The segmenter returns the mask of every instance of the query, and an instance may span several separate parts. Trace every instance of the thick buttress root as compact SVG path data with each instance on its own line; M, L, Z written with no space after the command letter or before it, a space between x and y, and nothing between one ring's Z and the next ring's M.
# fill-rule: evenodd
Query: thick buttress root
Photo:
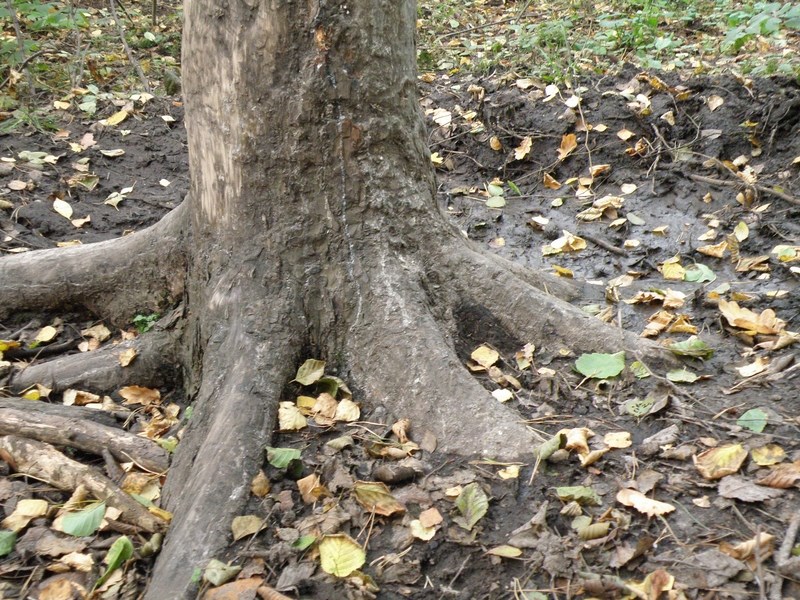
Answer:
M69 248L36 251L7 257L0 262L0 320L16 312L32 312L71 307L85 309L115 324L126 325L137 312L155 312L172 305L182 295L186 268L186 223L187 209L185 201L156 224L142 231L114 240Z

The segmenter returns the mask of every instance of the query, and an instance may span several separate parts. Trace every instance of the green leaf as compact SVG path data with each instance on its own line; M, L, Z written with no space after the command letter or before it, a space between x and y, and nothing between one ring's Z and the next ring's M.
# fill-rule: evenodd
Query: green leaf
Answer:
M83 510L76 512L71 512L64 515L62 522L62 530L66 533L78 537L84 537L92 535L98 530L105 514L106 507L105 502L99 502Z
M292 461L300 459L301 455L300 450L292 448L283 448L267 447L267 461L274 467L280 469L287 468Z
M685 356L703 359L710 358L713 354L714 350L702 340L696 336L692 336L686 340L670 344L669 349L675 354L679 356Z
M690 282L695 282L699 283L704 282L712 282L716 280L716 276L710 268L703 264L697 263L685 267L683 280Z
M507 184L511 190L515 195L520 196L522 195L520 190L518 186L512 181L508 181Z
M490 197L499 196L503 196L503 187L495 184L487 184L486 188L488 193Z
M471 530L474 526L487 512L489 503L488 498L482 488L478 483L473 482L464 487L456 500L455 504L461 514L452 520L465 529Z
M625 352L621 351L613 354L594 353L588 354L583 354L576 360L575 367L578 372L587 377L602 379L614 377L620 374L624 368L625 364Z
M632 363L629 367L634 376L639 379L650 377L652 374L647 366L642 362L637 360Z
M623 407L626 413L637 418L643 417L650 413L654 403L654 399L649 396L642 399L638 398L630 399L624 403Z
M296 376L295 381L303 385L310 385L316 382L324 375L325 361L313 359L308 359L299 367Z
M291 544L292 548L296 549L301 551L306 549L312 545L316 540L316 536L310 535L301 536Z
M502 208L506 205L506 201L504 197L500 195L496 196L492 196L487 199L485 203L487 207L492 208Z
M0 558L8 554L13 550L16 540L16 533L12 531L4 530L0 530Z
M555 490L560 500L567 502L574 501L582 505L601 505L601 501L599 496L595 490L586 486L566 486L562 487L557 487Z
M758 407L747 411L738 418L737 425L757 433L762 433L768 423L768 416L766 412Z
M161 438L153 440L167 452L172 453L176 450L178 444L178 440L175 436L171 436L167 438ZM187 411L190 409L193 407L188 407Z
M683 368L684 369L678 369L672 370L666 373L666 378L670 381L677 383L692 383L698 380L699 378L696 374L692 372L687 369Z
M237 565L228 565L216 559L211 559L205 568L203 574L203 578L214 586L219 586L231 580L241 571L242 567Z
M97 588L103 584L117 568L119 568L122 564L133 556L134 549L131 540L126 536L121 536L115 541L109 549L104 561L108 566L106 570L100 578L96 582L93 589Z

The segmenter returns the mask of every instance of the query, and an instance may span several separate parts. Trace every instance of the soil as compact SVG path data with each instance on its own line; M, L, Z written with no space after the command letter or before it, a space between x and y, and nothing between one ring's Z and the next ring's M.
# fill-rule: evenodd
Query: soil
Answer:
M275 446L303 449L300 469L264 468L272 489L262 498L253 497L250 513L263 518L266 529L232 544L225 559L244 567L239 579L259 578L293 598L473 598L634 597L632 582L643 582L639 597L660 598L655 580L668 574L686 598L752 598L783 580L782 598L800 598L800 568L780 571L774 557L798 508L798 487L780 490L752 484L769 470L749 459L737 474L717 481L702 477L691 458L710 448L737 443L750 451L773 443L785 452L784 464L800 460L800 382L792 345L772 352L753 347L770 336L749 337L722 317L715 298L734 298L757 313L771 307L791 332L800 329L797 262L780 262L772 251L777 244L800 246L800 88L791 80L680 79L675 74L642 75L630 70L618 78L586 81L553 96L537 82L440 77L421 85L421 103L429 125L431 149L440 156L438 197L442 210L475 244L529 267L561 272L589 282L586 304L598 310L611 306L610 320L640 332L660 304L606 303L605 299L630 299L640 290L677 290L687 296L681 309L715 353L707 360L684 358L687 368L701 377L693 383L672 383L659 374L638 381L627 369L621 377L598 381L581 377L559 347L535 349L532 368L520 370L514 356L523 345L480 315L464 311L459 351L466 364L474 348L485 343L499 350L502 370L521 381L510 402L546 442L562 429L590 428L592 447L608 433L628 431L633 445L614 449L586 467L563 448L541 464L521 464L518 477L503 478L502 465L425 452L404 461L400 475L383 473L399 463L373 456L365 446L383 410L358 397L365 423L276 434ZM0 213L0 250L9 253L107 239L144 228L178 205L188 190L187 146L180 103L154 98L117 127L73 119L57 135L21 134L0 138L0 198L10 205ZM55 575L35 545L48 521L40 519L21 535L15 550L0 561L0 598L39 597ZM344 531L368 546L363 574L337 579L321 571L314 549L300 551L291 545L302 533ZM356 480L385 480L407 513L383 518L359 507L350 492ZM57 505L69 497L30 480L14 478L5 465L0 482L0 499L7 517L22 497L45 497ZM91 315L31 315L0 325L0 340L15 335L24 342L57 317L76 332L94 323ZM476 482L490 500L487 514L470 530L457 524L453 490ZM737 270L740 261L703 255L697 248L723 240L742 221L750 232L737 246L741 258L763 256L762 270ZM670 257L710 267L715 281L667 280L658 269ZM676 510L653 518L615 500L618 490L631 486ZM445 518L430 542L413 538L408 523L432 506ZM311 505L300 500L296 479L317 473L330 494ZM604 196L624 198L622 206L591 222L575 216ZM585 239L585 250L546 255L542 252L566 231ZM79 158L86 158L99 183L91 190L69 183ZM609 526L598 537L577 534L574 518L580 513ZM736 421L748 410L758 408L769 417L764 432L756 433ZM774 370L745 380L735 368L767 356ZM565 486L589 486L598 496L598 503L572 504ZM748 556L728 550L762 533L775 539ZM85 550L101 559L115 533L86 538ZM140 559L127 569L135 590L145 585L149 559ZM505 207L487 208L487 185L494 180L504 188ZM69 202L75 219L91 216L80 228L52 209L55 198ZM625 403L648 395L656 401L649 413L630 415ZM22 151L46 152L59 160L38 166L19 158ZM566 134L576 133L576 147L561 161L557 153ZM499 557L486 551L507 544L522 550L517 557ZM69 147L91 132L96 143L77 154ZM116 207L103 203L110 193L134 187ZM335 451L326 442L351 434L355 443ZM689 335L661 333L658 342L683 341ZM500 386L479 370L476 374L491 392ZM628 274L631 284L607 288L609 281ZM70 576L86 585L92 576L73 569ZM519 160L514 153L530 137L530 150ZM590 193L577 190L595 169ZM698 241L711 227L719 233L712 241ZM109 158L100 152L122 148L125 154ZM543 185L545 173L562 185ZM286 400L303 390L289 386Z

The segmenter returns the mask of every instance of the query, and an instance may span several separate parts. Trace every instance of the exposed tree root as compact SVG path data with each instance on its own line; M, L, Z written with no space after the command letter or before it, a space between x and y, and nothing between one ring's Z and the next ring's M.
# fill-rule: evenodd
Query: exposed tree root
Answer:
M147 470L159 473L166 471L169 465L169 458L166 452L151 440L132 434L120 429L103 425L78 417L70 418L42 413L32 415L24 409L0 408L0 435L12 435L24 437L61 446L67 446L86 451L102 456L105 448L120 462L134 462Z
M22 411L36 419L36 415L41 414L69 419L77 419L94 422L109 427L115 427L118 423L114 415L108 412L91 408L75 406L67 406L42 402L37 402L13 397L11 398L0 398L0 412L4 409L12 409ZM126 412L122 418L126 418L130 413Z
M166 332L152 331L133 340L107 346L89 353L74 354L13 370L7 386L14 391L21 391L39 383L58 392L71 388L86 389L98 393L114 391L124 385L133 384L147 386L157 386L174 381L174 366L177 362L177 350L178 336L176 332ZM125 367L120 366L119 354L128 349L134 349L137 354L132 363Z
M107 505L121 510L120 520L150 532L160 531L166 528L166 523L148 512L146 508L131 497L105 476L93 468L68 458L48 444L13 436L0 436L0 452L5 460L17 471L46 482L61 490L72 491L82 485L96 499L106 501Z
M164 491L165 506L174 513L174 519L145 597L150 600L176 599L190 597L195 586L191 579L195 569L203 567L225 547L229 541L231 520L240 512L250 494L250 481L264 460L264 448L269 443L275 423L281 390L296 370L297 348L285 348L286 332L276 329L270 332L275 341L259 341L246 331L237 310L223 328L224 338L211 343L204 356L202 381L192 418L179 446Z
M83 246L61 249L45 250L5 257L0 263L0 320L15 312L49 310L55 308L82 307L117 324L128 323L137 312L154 312L172 304L183 292L186 260L185 251L186 208L183 203L152 227L119 239Z
M570 350L574 353L591 352L617 352L624 349L630 356L647 357L650 362L659 363L672 362L673 358L661 347L628 331L607 324L549 293L542 293L542 286L547 287L547 280L540 286L534 286L505 265L493 260L486 254L469 250L460 254L450 254L447 258L453 262L447 266L457 273L462 264L469 264L469 278L455 276L449 280L457 295L471 299L494 315L507 331L513 332L525 343L532 342L541 351L552 354L563 348Z

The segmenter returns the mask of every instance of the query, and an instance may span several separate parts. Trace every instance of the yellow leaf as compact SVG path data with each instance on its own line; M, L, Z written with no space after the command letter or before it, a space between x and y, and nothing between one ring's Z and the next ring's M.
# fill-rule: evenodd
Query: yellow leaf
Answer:
M498 476L502 479L515 479L519 477L520 465L510 465L498 471Z
M603 442L611 448L620 449L626 448L632 446L631 435L628 431L620 431L616 432L610 432L604 435Z
M133 385L135 386L125 386L118 391L119 395L125 400L124 405L139 404L147 406L160 404L161 397L158 389L149 388Z
M746 223L741 221L735 226L733 234L739 242L741 242L747 239L749 235L749 229Z
M358 543L346 534L324 535L318 546L322 570L337 577L346 577L364 565L366 557L365 551Z
M617 137L623 141L626 141L636 135L635 134L635 133L630 131L626 129L623 129L618 132L617 133Z
M291 431L303 429L307 426L307 420L300 412L293 402L284 401L279 403L279 411L278 415L279 429L282 431Z
M764 372L768 367L771 361L766 357L757 357L754 362L737 368L736 369L742 377L749 377Z
M708 480L715 480L736 473L743 463L747 456L747 451L743 448L741 444L731 444L709 449L693 457L694 464L697 469L704 478Z
M435 526L425 527L418 518L409 522L410 531L413 537L425 541L431 540L435 535L437 529Z
M45 326L38 332L35 338L35 341L44 343L49 342L55 338L59 331L55 327L49 326Z
M251 482L251 493L259 498L264 498L270 492L271 486L263 470L259 470L259 471Z
M244 537L258 533L266 524L262 518L255 515L245 515L243 516L238 516L233 519L231 527L234 541L241 539Z
M641 512L651 517L666 514L675 510L675 507L669 504L652 499L646 496L639 491L627 488L623 488L617 493L616 498L623 505L632 507Z
M122 352L118 355L118 359L120 366L125 367L131 364L137 355L136 349L132 348L128 348Z
M543 183L546 188L556 190L560 189L563 185L548 173L544 173L543 178Z
M713 95L708 98L707 102L711 113L724 104L724 99L717 95Z
M498 352L489 346L481 345L472 352L471 357L474 361L486 369L487 369L496 363L500 357Z
M723 241L719 243L714 245L708 245L702 246L697 248L697 251L703 254L714 257L718 258L722 258L724 254L728 248L728 241Z
M45 500L37 499L21 499L17 504L12 514L5 518L0 524L4 528L9 529L15 532L18 532L25 528L31 520L45 515L48 510L48 504Z
M360 409L358 405L347 397L339 402L335 412L334 419L335 421L344 422L352 422L357 421L360 417Z
M780 463L785 459L786 453L784 449L776 444L767 444L767 445L752 449L751 452L751 457L754 462L760 466L768 466Z
M558 157L561 162L574 151L577 147L577 139L575 134L572 133L563 135L560 146L558 150Z
M497 136L492 136L490 139L489 143L492 150L496 151L500 151L503 147L501 142Z
M486 552L487 554L504 558L514 558L518 557L522 555L522 550L516 547L508 545L501 545L490 549Z
M109 117L100 121L101 124L107 126L115 126L119 124L125 120L129 114L127 110L122 109Z
M529 136L525 136L519 146L515 148L515 160L521 160L527 156L531 149L532 145L532 138Z
M73 214L73 210L70 204L66 201L59 199L53 200L53 210L59 214L67 219L71 219Z
M430 508L425 510L420 513L419 518L420 523L425 527L435 527L443 522L443 518L441 514L434 506Z
M762 313L757 314L747 308L741 307L735 302L729 302L721 298L718 303L720 311L730 325L744 330L751 334L779 334L785 327L785 322L777 317L775 313L772 309L766 309Z
M327 488L322 484L319 476L315 474L313 474L298 480L296 482L302 498L306 504L312 504L317 501L320 497L329 495Z

